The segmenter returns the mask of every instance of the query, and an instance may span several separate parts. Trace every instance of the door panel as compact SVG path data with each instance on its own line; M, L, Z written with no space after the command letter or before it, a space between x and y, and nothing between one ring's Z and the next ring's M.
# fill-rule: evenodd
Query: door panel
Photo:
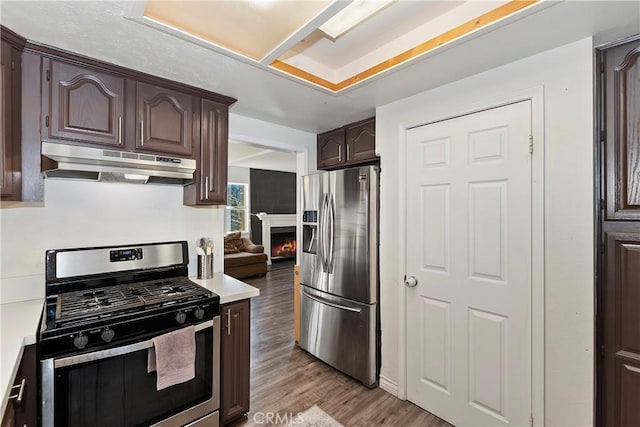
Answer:
M44 81L45 88L50 87L51 104L43 106L45 113L51 116L49 131L49 137L57 139L69 139L111 146L124 147L123 137L125 92L125 78L84 68L58 61L52 60L50 64L50 81Z
M640 396L640 363L628 361L629 362L619 362L618 370L620 378L620 395L619 399L620 423L619 425L623 427L637 427L637 421L640 420L640 405L638 405L638 396Z
M343 128L318 135L317 140L317 161L319 169L328 167L337 166L344 163L346 154L345 141L345 132Z
M530 302L531 280L531 165L528 142L531 131L531 103L526 101L412 129L407 132L407 274L416 276L419 284L407 291L407 347L408 399L455 425L526 425L529 420L531 400L531 319Z
M376 381L376 367L375 352L373 348L376 344L375 332L376 328L376 305L363 304L330 295L301 285L300 290L301 317L300 346L326 363L368 385L373 385Z
M193 113L192 96L178 92L142 83L137 83L137 99L139 127L139 132L136 138L136 148L142 150L149 150L192 157L192 129Z
M375 280L371 279L370 220L371 188L376 188L377 182L375 169L369 167L362 167L329 172L329 184L330 188L328 205L329 209L328 224L329 265L328 286L326 291L332 294L364 303L372 303L376 302Z
M605 369L607 373L604 378L605 388L611 392L608 400L607 425L624 426L638 425L637 396L634 392L640 385L640 313L638 309L640 305L640 233L622 233L612 232L606 234L607 273L606 280L607 285L605 297L606 303L605 321L607 325L605 344Z
M607 92L606 96L607 108L606 168L607 206L607 219L640 219L640 122L638 118L640 114L640 42L636 42L634 47L633 45L607 52Z
M598 81L598 99L599 135L602 143L599 147L596 175L599 179L597 183L596 211L598 216L597 255L598 264L597 273L597 348L601 350L596 357L597 379L597 426L640 426L640 413L638 399L640 392L640 277L640 120L640 35L630 40L602 50L597 50L598 64L601 75Z
M322 251L320 239L321 227L320 220L322 215L323 201L322 180L326 173L307 175L302 178L303 196L303 215L307 216L303 218L304 242L301 258L300 282L304 285L316 287L321 275L323 266L321 261Z

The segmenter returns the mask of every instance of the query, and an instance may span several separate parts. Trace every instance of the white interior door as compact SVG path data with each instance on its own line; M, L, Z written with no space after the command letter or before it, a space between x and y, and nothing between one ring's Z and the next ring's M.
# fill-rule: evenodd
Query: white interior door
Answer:
M531 133L531 101L517 103L407 130L407 275L417 278L418 285L407 289L407 399L455 425L518 426L527 425L531 411L531 156L529 152L529 137Z

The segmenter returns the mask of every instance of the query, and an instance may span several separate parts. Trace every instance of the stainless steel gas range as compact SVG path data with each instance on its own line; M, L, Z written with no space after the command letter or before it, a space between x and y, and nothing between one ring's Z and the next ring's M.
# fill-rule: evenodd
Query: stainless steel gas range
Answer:
M188 242L175 242L89 248L51 250L46 253L46 300L39 338L39 349L42 377L42 423L44 427L77 426L219 426L220 331L219 296L188 280ZM156 372L148 372L149 349L154 347L154 338L193 325L195 331L195 379L157 390Z

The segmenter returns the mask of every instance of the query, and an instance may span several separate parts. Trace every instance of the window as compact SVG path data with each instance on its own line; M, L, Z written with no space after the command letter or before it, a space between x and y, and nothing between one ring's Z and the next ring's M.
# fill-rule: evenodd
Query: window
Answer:
M248 207L249 203L248 194L248 184L238 183L228 183L227 192L226 223L227 232L238 231L245 232L249 232L249 211Z

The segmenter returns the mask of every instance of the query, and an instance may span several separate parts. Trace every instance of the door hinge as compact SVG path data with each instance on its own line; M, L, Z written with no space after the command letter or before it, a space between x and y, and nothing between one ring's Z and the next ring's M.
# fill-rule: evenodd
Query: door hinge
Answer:
M46 80L49 81L50 81L50 70L46 70Z
M529 421L529 427L533 427L534 425L534 419L533 414L530 414Z
M533 154L533 136L531 135L529 135L529 153L532 154Z
M600 208L601 210L605 210L606 208L606 203L605 199L600 199Z
M600 73L604 73L605 71L605 65L604 60L601 60L599 66L600 64L599 70L600 68Z
M15 70L15 62L13 59L11 62L11 70Z
M605 130L601 130L600 133L600 138L601 142L604 142L606 137L605 132Z
M49 118L48 114L45 118L45 126L48 127L49 127Z

